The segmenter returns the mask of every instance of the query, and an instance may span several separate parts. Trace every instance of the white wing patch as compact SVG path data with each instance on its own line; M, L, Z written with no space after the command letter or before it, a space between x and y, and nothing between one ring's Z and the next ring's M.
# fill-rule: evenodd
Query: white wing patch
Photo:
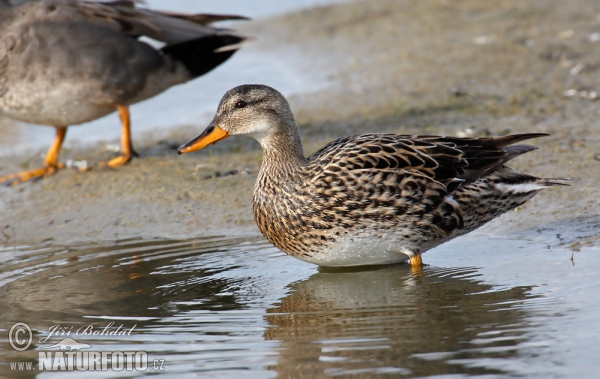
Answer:
M506 192L521 193L525 193L540 190L547 187L547 186L537 183L532 183L512 184L500 183L495 186L500 190Z

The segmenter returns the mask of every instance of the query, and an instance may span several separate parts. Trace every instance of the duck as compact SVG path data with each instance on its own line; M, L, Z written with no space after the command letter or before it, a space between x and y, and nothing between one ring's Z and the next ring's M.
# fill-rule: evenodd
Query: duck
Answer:
M202 133L179 148L178 154L196 151L230 136L242 135L254 138L262 147L263 159L253 191L252 208L254 218L261 232L274 246L291 256L323 267L344 267L392 264L408 261L411 267L421 267L424 252L452 239L470 232L526 202L544 188L568 184L568 180L541 178L518 172L504 165L510 160L538 148L519 142L549 135L542 133L530 133L480 138L465 138L427 135L369 134L349 136L332 141L308 157L304 154L298 127L288 102L279 91L264 85L241 85L228 91L221 100L213 120Z
M45 157L43 167L10 175L0 178L0 184L14 185L53 174L65 165L59 162L59 155L68 127L92 121L116 111L120 117L122 132L120 156L98 165L114 168L124 165L137 155L132 145L129 106L152 97L175 85L181 84L205 74L229 59L248 39L230 30L213 27L211 23L224 20L245 20L244 16L209 14L186 14L135 7L135 0L106 1L94 0L40 0L14 5L7 0L0 1L0 114L18 121L56 127L55 138ZM160 42L165 46L157 48L139 38L147 37Z

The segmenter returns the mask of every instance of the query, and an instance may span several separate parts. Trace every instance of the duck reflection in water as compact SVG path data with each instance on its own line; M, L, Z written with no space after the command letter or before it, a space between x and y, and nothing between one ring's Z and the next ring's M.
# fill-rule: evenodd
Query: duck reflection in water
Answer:
M269 368L278 373L278 377L290 377L295 372L301 372L308 377L319 377L327 375L384 373L417 376L457 372L473 374L494 374L505 373L503 369L471 366L469 360L486 357L486 349L494 350L494 358L501 356L508 358L516 354L516 346L526 338L517 326L526 323L527 314L517 305L534 297L529 294L531 287L519 287L497 290L491 285L480 282L477 268L447 269L428 267L416 274L406 266L391 266L364 271L344 272L322 271L303 281L289 284L290 293L275 306L267 310L266 318L270 326L264 333L264 339L282 341L278 363ZM497 341L491 339L489 343L479 344L487 333L503 337ZM501 353L494 349L501 346Z

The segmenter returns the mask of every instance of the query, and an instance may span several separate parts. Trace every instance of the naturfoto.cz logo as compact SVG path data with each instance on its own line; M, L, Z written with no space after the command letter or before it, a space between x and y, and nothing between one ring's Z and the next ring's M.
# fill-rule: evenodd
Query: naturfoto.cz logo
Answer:
M66 337L55 343L37 346L38 352L37 367L31 362L22 361L10 363L11 370L28 371L32 370L47 371L105 371L109 370L120 371L164 371L164 359L154 359L150 361L146 352L142 351L94 351L91 344L78 342L73 337ZM93 335L126 336L131 334L135 327L126 330L122 325L115 327L114 322L110 322L107 326L102 327L92 324L76 329L59 325L55 325L49 328L49 335L39 340L40 343L46 343L52 336L72 336L76 337ZM20 322L13 325L9 331L9 343L14 350L21 352L26 351L33 343L33 334L31 328L26 323Z

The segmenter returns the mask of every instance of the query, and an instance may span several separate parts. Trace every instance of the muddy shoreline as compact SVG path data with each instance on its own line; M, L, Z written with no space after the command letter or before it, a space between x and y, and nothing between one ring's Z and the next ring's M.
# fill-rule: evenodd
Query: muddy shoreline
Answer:
M548 244L600 245L600 113L596 97L600 95L600 43L595 36L600 32L600 8L595 2L579 0L575 5L547 1L525 4L513 0L484 4L474 0L452 3L433 1L400 4L393 0L343 4L302 11L245 25L244 33L256 36L262 50L306 57L297 67L322 79L317 92L293 94L289 99L302 133L307 155L333 138L352 134L375 132L480 136L524 132L549 133L553 136L530 142L541 148L515 160L511 167L537 176L573 179L572 187L547 189L525 205L482 228L480 232L550 239ZM259 144L246 138L230 139L195 154L177 156L175 148L198 134L203 126L180 125L162 133L136 134L134 124L134 142L141 158L117 170L106 169L80 173L75 170L63 170L51 178L10 188L0 188L0 223L6 244L30 245L121 240L134 237L193 238L205 235L259 234L251 215L251 193L261 160ZM0 176L41 164L42 150L0 157ZM98 163L115 155L102 149L107 140L97 146L64 149L61 160L80 159ZM8 147L12 122L0 119L0 149Z

